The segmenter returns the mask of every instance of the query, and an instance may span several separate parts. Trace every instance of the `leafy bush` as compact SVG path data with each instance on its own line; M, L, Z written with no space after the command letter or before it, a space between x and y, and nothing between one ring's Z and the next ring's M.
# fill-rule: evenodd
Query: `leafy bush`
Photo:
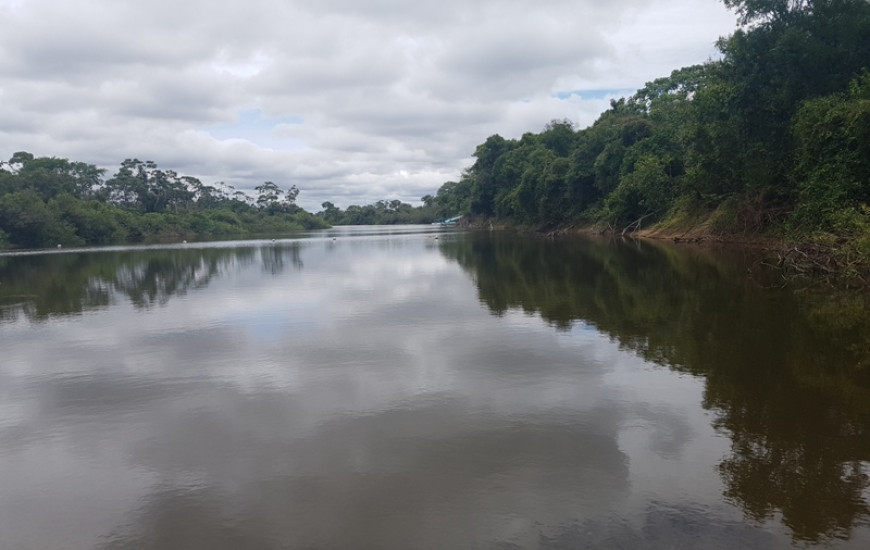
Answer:
M794 177L799 182L798 199L793 221L796 227L808 231L830 231L849 234L860 231L865 218L861 207L870 201L870 74L866 71L852 83L847 94L835 94L805 102L795 118L793 130L797 144Z

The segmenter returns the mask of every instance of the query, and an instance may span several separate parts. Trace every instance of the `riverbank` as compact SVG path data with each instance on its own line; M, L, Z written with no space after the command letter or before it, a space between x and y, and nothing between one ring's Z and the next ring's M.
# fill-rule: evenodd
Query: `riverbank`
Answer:
M752 249L759 253L759 260L753 268L756 272L764 272L764 279L777 279L784 285L814 286L819 285L870 290L870 236L850 237L827 234L805 235L801 237L788 236L784 230L730 232L712 230L713 224L703 222L688 224L655 224L648 227L630 227L618 230L611 227L592 224L552 226L517 226L482 217L467 217L462 220L461 226L469 229L512 230L533 233L549 238L578 234L649 240L687 246L739 247Z
M819 285L865 289L870 289L870 255L867 251L866 238L851 238L826 234L807 235L802 238L789 237L777 232L715 233L705 228L693 228L684 231L654 227L631 233L631 238L638 238L669 241L681 245L742 247L758 250L761 256L752 269L778 278L783 285Z

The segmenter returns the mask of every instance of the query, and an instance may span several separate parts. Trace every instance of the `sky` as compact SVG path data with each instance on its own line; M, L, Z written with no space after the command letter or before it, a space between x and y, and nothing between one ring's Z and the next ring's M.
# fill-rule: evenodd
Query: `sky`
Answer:
M525 132L540 132L551 119L569 119L582 129L592 123L610 102L673 70L717 57L714 41L734 31L737 17L716 0L445 0L417 3L406 0L151 0L147 3L112 0L0 0L0 159L8 160L16 150L96 164L114 175L124 158L140 158L211 184L221 181L247 192L265 181L299 188L298 204L315 213L326 200L341 207L397 199L415 204L471 165L474 148L492 134L518 139Z

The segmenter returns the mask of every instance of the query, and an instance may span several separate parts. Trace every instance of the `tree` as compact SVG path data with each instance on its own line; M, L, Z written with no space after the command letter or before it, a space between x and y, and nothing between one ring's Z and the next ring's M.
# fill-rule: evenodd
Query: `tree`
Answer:
M497 134L491 136L482 144L477 147L474 154L476 161L469 170L468 175L473 182L471 202L471 212L490 215L494 212L495 198L503 182L493 174L493 170L499 157L516 146L516 142L506 140Z
M257 195L256 203L258 207L269 210L271 213L278 209L278 205L282 198L283 192L276 184L270 181L267 181L256 187Z
M738 22L742 25L768 26L770 25L787 23L802 15L820 14L830 10L839 11L861 3L866 3L866 0L723 0L724 4L729 8L736 11L739 16Z
M289 189L285 193L285 201L289 206L295 206L296 200L298 196L299 191L296 185L291 185Z
M449 181L443 184L438 190L434 199L435 211L435 217L439 219L449 218L469 212L473 188L473 182L466 174L459 182Z
M194 197L194 189L199 182L194 178L179 175L173 170L164 171L159 169L153 161L141 161L134 158L123 161L119 170L112 179L106 182L106 190L109 200L124 207L146 213L164 212L169 206L177 212L179 206L188 204Z
M340 223L342 218L342 210L329 201L327 201L322 203L323 210L317 214L319 216L329 223L335 225Z
M697 92L705 87L712 77L715 63L691 66L672 71L671 76L659 78L647 83L628 99L627 103L647 113L651 114L665 108L674 103L684 102L692 99Z
M215 208L220 206L230 200L228 193L223 183L219 182L214 186L206 185L196 180L193 184L194 200L199 208L204 209Z
M567 119L559 120L554 119L549 122L539 136L541 144L555 153L559 156L564 157L568 156L573 147L575 138L574 123Z
M14 153L10 159L8 164L12 169L13 172L17 173L19 169L26 164L34 159L34 155L28 152L20 151Z
M285 192L275 182L267 181L255 188L258 194L256 201L258 207L265 210L270 214L285 213L294 213L300 210L295 204L299 191L297 187L293 185Z
M36 192L32 190L27 190L6 194L0 197L0 228L8 235L11 242L30 248L42 246L44 242L43 232L50 220L50 215L44 203Z
M765 195L774 203L787 204L795 200L795 184L788 176L793 160L792 120L804 101L817 97L842 92L867 64L870 57L870 3L865 0L725 0L726 5L737 10L743 23L754 25L718 42L724 58L715 75L719 97L724 103L718 110L726 116L712 119L712 124L730 127L736 155L728 160L739 169L738 190L750 193Z
M15 176L15 186L20 189L31 189L37 192L44 201L65 193L79 198L90 196L102 185L102 176L105 171L93 165L81 162L72 162L65 158L49 157L35 157L31 153L23 152L16 152L5 165L6 172Z
M77 237L73 227L53 214L35 191L31 189L21 191L0 196L0 231L4 232L12 243L29 248L52 246L56 244L83 244L82 240Z
M808 230L834 231L840 234L848 234L870 223L870 211L866 208L870 200L870 72L866 72L853 82L847 94L835 94L805 102L795 118L793 129L797 146L794 176L798 183L799 203L795 213L795 220Z

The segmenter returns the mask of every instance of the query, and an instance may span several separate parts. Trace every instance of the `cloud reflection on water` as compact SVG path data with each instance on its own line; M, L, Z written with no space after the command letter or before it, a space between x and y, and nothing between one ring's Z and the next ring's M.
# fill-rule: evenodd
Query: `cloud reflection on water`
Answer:
M10 318L0 328L0 346L5 352L0 373L6 416L0 426L0 464L13 480L40 480L62 502L77 501L77 526L60 523L56 531L42 534L36 526L64 515L59 508L17 507L21 499L39 503L50 494L33 494L28 484L1 481L0 515L15 528L0 535L0 544L26 548L66 540L70 548L155 548L460 547L505 548L606 547L614 542L640 548L663 548L703 539L707 548L790 546L774 527L759 529L743 524L738 510L721 501L722 488L713 468L728 449L701 408L702 379L674 374L646 362L622 343L581 323L557 332L535 313L508 308L493 314L479 304L479 287L424 235L383 239L312 240L286 246L206 252L216 269L203 284L144 283L154 288L185 289L143 308L119 285L112 300L68 314ZM194 251L171 255L182 266L203 265ZM84 267L111 281L111 263ZM108 490L102 480L124 480Z

